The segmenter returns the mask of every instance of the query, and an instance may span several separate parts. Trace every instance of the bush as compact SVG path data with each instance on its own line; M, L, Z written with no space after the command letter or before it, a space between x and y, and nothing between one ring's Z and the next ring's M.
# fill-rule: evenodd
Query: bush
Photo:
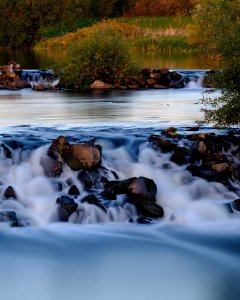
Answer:
M60 74L61 80L66 87L70 87L83 89L87 89L92 82L98 79L111 84L117 83L121 83L125 76L130 75L135 68L134 62L132 64L128 45L124 37L119 33L109 28L103 28L92 32L89 36L78 40L71 44L68 48L66 58L62 65L57 68L62 70Z

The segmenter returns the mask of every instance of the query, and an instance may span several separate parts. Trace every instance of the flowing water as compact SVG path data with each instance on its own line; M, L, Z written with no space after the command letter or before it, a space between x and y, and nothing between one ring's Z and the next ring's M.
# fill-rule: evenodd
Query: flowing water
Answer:
M171 299L188 300L238 300L240 296L240 221L238 211L229 208L229 203L238 198L240 192L238 183L234 183L235 187L234 192L218 182L211 182L192 176L186 170L186 165L179 166L170 161L170 154L154 150L148 142L148 137L172 125L176 126L181 134L191 134L190 127L195 127L195 120L201 118L201 102L202 92L206 90L198 86L197 80L190 80L187 88L174 90L113 91L80 93L75 91L36 92L29 89L14 91L0 90L0 139L12 152L12 157L7 159L2 146L0 154L0 211L16 211L18 217L26 227L17 228L9 227L7 222L0 223L0 283L2 299L11 300L16 299L57 300L74 299L95 300ZM62 175L58 178L50 178L44 175L41 160L53 140L60 135L64 135L74 142L96 139L95 143L102 146L102 166L117 173L119 179L143 176L153 179L158 187L157 203L164 208L165 216L147 225L128 222L137 218L136 209L119 195L115 201L104 201L107 213L96 206L80 202L89 193L77 178L78 173L65 166ZM67 193L70 184L75 184L81 193L76 200L78 207L78 213L73 213L69 218L69 223L58 222L56 215L56 198ZM18 199L4 199L3 194L7 186L13 186ZM213 132L211 127L203 127L200 131Z

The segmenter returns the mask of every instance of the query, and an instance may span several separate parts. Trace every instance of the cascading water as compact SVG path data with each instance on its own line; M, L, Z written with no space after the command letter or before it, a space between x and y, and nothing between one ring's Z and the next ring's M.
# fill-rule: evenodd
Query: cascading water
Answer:
M239 210L234 204L240 193L238 179L230 177L212 181L193 175L187 168L189 161L178 164L172 158L172 152L156 149L149 139L150 135L158 135L175 121L178 122L177 131L182 137L176 141L179 148L194 146L194 141L187 137L202 132L207 133L214 132L217 136L226 135L225 131L218 131L208 128L184 127L180 123L193 125L194 116L199 116L199 105L194 104L200 95L199 89L187 89L175 90L159 91L128 91L89 94L36 92L28 90L7 92L0 90L1 125L22 125L1 127L0 178L0 267L1 295L3 299L70 300L113 300L151 299L218 300L238 300L240 293L239 283L240 277L239 253L240 249L239 220ZM59 177L50 177L45 174L43 163L50 145L59 135L64 135L71 143L92 142L102 146L102 166L94 177L94 187L86 186L79 175L80 171L74 171L67 164L63 164L63 171ZM156 203L164 209L163 218L143 217L135 205L127 201L125 194L118 194L115 200L100 198L99 206L82 201L87 195L96 194L99 198L105 181L122 180L132 177L144 177L154 180L157 186ZM64 222L60 222L57 199L63 196L72 197L78 208ZM230 146L222 151L232 165L239 166L238 144L239 132L233 130L229 135ZM80 195L69 195L69 189L75 185ZM11 198L4 193L11 186L15 194L9 189ZM203 169L203 175L209 176L208 170ZM196 168L201 167L202 161L198 161ZM29 125L38 122L43 125Z

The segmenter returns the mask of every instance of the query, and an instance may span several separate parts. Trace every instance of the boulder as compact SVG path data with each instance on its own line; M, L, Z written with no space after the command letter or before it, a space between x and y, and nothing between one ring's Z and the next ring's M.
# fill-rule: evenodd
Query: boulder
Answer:
M58 160L63 160L71 169L76 171L83 169L88 170L99 167L101 163L101 146L91 143L71 144L68 143L65 137L61 136L54 140L52 144L48 150L47 154L51 157Z
M156 202L155 198L157 193L157 187L154 181L145 177L138 177L140 178L136 178L129 184L128 189L126 194L131 197L144 199L145 200Z
M114 87L113 85L106 83L100 80L95 80L90 86L91 89L113 89Z

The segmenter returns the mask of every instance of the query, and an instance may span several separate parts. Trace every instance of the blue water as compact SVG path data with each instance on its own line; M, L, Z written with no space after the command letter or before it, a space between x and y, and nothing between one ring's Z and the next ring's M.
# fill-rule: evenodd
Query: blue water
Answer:
M201 97L204 89L197 87L179 90L117 91L88 93L66 92L44 92L38 93L31 90L11 91L0 91L0 141L12 146L14 155L13 162L5 159L0 152L0 191L2 196L4 187L11 183L19 194L19 202L10 199L7 203L0 199L0 209L14 207L33 220L32 226L24 228L0 227L0 291L1 299L12 300L39 299L50 300L135 300L159 299L170 300L238 300L240 296L240 223L238 213L230 214L223 206L240 196L218 183L209 183L202 179L194 178L182 167L172 164L169 169L164 169L164 165L169 162L169 155L157 153L148 146L147 137L151 134L156 134L170 125L178 126L179 132L184 133L191 126L195 126L195 119L201 118ZM165 208L165 217L150 225L133 224L128 222L129 215L134 216L134 211L112 206L110 215L104 215L96 208L83 206L87 215L82 219L82 223L72 217L71 223L60 223L52 220L49 216L59 192L53 188L57 184L44 176L38 163L51 141L59 135L70 136L78 140L96 138L96 143L103 146L103 165L117 172L121 179L137 176L144 176L155 179L158 189L157 202ZM76 173L65 169L60 181L64 182L70 178L75 181ZM208 127L203 127L203 131L213 131Z

